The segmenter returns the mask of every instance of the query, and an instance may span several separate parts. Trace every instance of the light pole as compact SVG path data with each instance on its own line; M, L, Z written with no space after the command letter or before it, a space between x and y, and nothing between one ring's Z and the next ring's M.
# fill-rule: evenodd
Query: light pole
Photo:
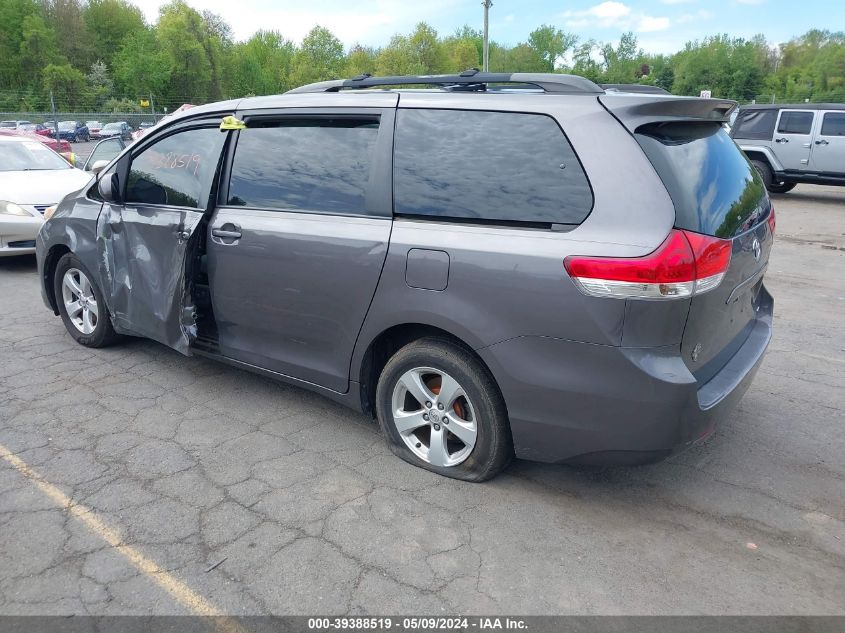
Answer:
M483 0L482 5L484 8L484 21L483 44L483 71L488 73L489 69L489 10L493 4L492 0Z

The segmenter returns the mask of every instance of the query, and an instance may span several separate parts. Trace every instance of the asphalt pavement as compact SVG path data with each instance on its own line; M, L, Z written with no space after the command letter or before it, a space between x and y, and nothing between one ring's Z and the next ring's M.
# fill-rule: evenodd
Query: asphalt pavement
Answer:
M845 614L845 212L845 189L801 186L776 200L778 235L765 282L775 298L775 336L764 364L736 412L723 421L711 439L667 461L639 468L582 469L517 461L492 482L468 485L407 466L388 451L372 420L302 390L137 339L99 351L77 346L41 301L32 257L0 260L0 453L0 532L0 614L389 614Z

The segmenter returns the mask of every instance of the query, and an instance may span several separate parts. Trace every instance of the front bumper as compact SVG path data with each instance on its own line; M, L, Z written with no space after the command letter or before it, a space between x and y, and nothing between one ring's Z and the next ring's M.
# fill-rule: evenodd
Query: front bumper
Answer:
M11 216L3 215L0 221L0 256L9 256L31 254L35 254L35 246L34 241L43 223L43 218L31 216Z
M761 308L745 342L719 372L705 384L699 384L680 356L680 346L629 348L582 343L553 338L530 336L514 338L478 351L498 381L508 408L516 457L544 462L619 463L641 463L664 458L710 435L719 421L729 414L748 388L762 361L772 334L772 300L764 288Z

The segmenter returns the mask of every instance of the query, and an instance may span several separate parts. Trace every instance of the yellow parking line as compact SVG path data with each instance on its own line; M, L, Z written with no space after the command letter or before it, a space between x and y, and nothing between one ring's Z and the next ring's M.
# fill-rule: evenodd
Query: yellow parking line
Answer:
M123 556L136 568L169 594L179 603L195 614L201 616L223 616L224 614L214 605L132 546L124 544L119 534L102 520L96 516L93 510L74 501L8 449L0 443L0 457L31 482L43 493L68 512L70 516L77 518ZM215 627L223 633L244 633L244 629L234 620L226 617L214 620Z

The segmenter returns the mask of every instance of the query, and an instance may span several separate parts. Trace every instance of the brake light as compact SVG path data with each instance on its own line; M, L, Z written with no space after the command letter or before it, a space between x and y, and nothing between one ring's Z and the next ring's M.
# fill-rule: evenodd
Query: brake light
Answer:
M773 204L770 207L770 213L767 220L771 235L775 235L776 223L775 210Z
M565 268L580 290L587 295L622 298L661 299L683 298L706 292L715 288L720 284L730 263L732 245L731 241L681 230L673 229L661 245L654 251L646 256L634 258L617 258L569 256L564 261Z

